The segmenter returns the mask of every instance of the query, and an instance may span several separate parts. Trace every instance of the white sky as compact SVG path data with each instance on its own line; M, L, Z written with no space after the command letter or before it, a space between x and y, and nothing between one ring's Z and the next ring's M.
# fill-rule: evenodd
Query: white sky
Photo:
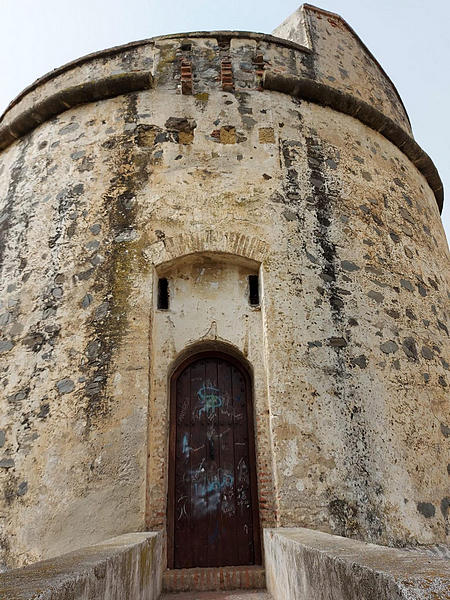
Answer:
M87 53L131 41L164 34L184 31L230 29L270 32L301 4L296 0L279 0L275 3L264 0L229 0L225 2L214 0L173 0L166 2L150 0L0 0L0 78L0 113L10 100L35 79L52 69ZM435 162L449 197L444 201L443 222L450 240L450 129L448 113L450 109L450 35L448 30L450 22L450 0L315 0L320 7L340 14L351 25L373 53L394 82L406 106L417 141Z

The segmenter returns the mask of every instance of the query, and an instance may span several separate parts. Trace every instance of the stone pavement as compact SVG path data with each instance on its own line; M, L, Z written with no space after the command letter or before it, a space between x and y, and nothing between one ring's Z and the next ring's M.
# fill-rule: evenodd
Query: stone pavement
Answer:
M272 596L265 590L246 591L240 590L232 590L230 591L191 592L183 592L163 594L160 598L160 600L272 600Z

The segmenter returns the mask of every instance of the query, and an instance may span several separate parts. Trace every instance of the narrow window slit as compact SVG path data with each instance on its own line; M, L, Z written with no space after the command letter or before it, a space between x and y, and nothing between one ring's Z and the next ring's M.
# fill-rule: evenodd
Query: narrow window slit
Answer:
M158 292L157 309L169 309L169 295L168 282L167 278L158 278Z
M253 306L257 306L260 304L259 293L259 279L258 275L248 275L249 287L249 304Z

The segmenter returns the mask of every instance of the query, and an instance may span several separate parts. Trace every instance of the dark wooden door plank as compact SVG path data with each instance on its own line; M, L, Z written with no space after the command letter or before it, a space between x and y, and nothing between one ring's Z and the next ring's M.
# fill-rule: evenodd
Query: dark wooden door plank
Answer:
M168 534L174 537L168 541L169 566L177 568L205 567L254 564L260 560L259 537L259 524L257 506L252 405L250 379L243 368L235 360L218 353L202 354L181 367L174 376L172 382L170 454L170 472L169 491L175 498L169 498L169 521Z

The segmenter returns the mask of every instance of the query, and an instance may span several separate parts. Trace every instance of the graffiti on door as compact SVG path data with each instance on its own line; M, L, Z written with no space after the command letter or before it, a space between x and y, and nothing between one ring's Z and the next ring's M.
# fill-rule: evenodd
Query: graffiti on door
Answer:
M236 367L225 360L214 358L206 358L191 363L178 377L176 391L176 456L174 490L175 495L174 526L175 566L214 566L229 564L252 564L254 560L254 531L250 464L248 415L246 379ZM192 539L191 550L187 552L186 545L188 539Z

